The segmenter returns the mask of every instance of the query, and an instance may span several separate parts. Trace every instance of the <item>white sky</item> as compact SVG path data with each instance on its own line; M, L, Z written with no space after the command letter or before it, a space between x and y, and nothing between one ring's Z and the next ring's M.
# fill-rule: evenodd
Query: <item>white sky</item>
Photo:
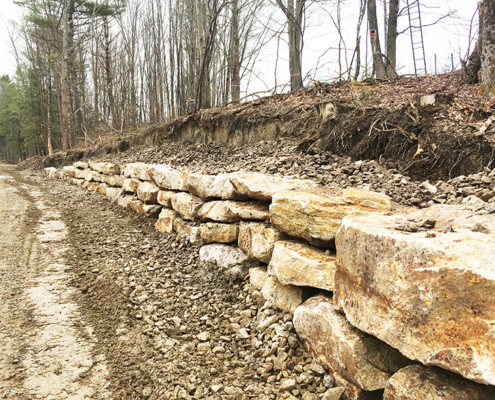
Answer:
M454 63L459 66L459 55L464 57L467 49L470 22L479 0L424 0L423 4L427 4L427 12L423 12L423 24L434 22L442 15L450 11L454 12L456 16L441 21L438 25L424 28L428 73L434 72L434 56L437 55L437 72L450 70L450 55L454 54ZM338 70L337 61L337 51L328 48L338 46L338 36L326 10L334 10L336 0L313 4L309 7L303 59L303 76L314 68L321 56L320 67L316 79L324 80L335 76ZM7 31L10 20L20 22L19 7L13 4L13 0L0 0L0 75L7 74L13 75L15 71L15 58L12 53L12 48ZM257 91L274 85L276 41L275 40L263 50L255 68L266 83L253 80L249 90ZM356 0L342 0L342 27L346 47L353 50L355 43L355 29L357 14ZM409 33L400 36L398 40L398 65L400 75L413 72L411 53L411 46ZM279 84L290 81L287 62L287 44L280 42L280 58L278 62L277 79ZM362 35L362 50L363 64L365 52L364 40L367 35L365 18ZM407 18L403 17L398 24L403 27L407 24ZM377 0L377 8L381 11L380 0ZM348 56L352 58L352 51L348 51ZM379 16L380 23L384 18ZM381 37L383 43L383 33Z

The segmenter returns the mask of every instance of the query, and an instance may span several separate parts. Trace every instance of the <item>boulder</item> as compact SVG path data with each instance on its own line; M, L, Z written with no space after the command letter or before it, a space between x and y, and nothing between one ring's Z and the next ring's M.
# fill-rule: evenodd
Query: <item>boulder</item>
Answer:
M177 192L165 190L160 190L158 193L157 202L162 205L169 208L172 208L172 196L176 194L177 194Z
M269 220L269 206L267 203L259 202L248 202L226 201L212 201L204 204L204 205L199 212L198 215L202 220L210 220L220 222L233 223L243 219L254 220Z
M74 162L74 167L80 169L84 170L89 168L89 164L86 162L76 162L75 164Z
M157 187L154 183L148 182L144 182L139 185L139 186L137 190L137 194L139 199L146 204L157 204L157 200L159 191L158 185Z
M191 227L191 231L189 236L189 240L191 244L198 244L202 243L201 234L201 228L199 227Z
M387 216L375 216L371 219L353 216L345 218L337 236L337 261L335 302L354 326L381 339L399 350L410 359L456 372L471 380L482 383L495 385L495 326L495 267L493 261L495 257L494 235L489 233L495 225L495 216L486 215L459 217L464 211L454 206L445 206L436 209L436 227L434 231L405 232L397 230L397 217ZM412 215L409 219L431 217L432 212L427 210ZM445 230L437 228L447 226Z
M302 288L290 285L283 285L277 281L275 277L268 277L261 291L264 298L271 301L273 305L282 310L293 313L302 302Z
M138 179L144 181L149 181L153 179L151 179L149 171L152 166L148 164L142 163L134 163L126 164L122 170L122 175L126 178L131 178Z
M106 195L106 192L108 185L104 183L102 183L98 185L98 193L103 194L101 195Z
M122 187L125 179L122 175L107 175L103 174L102 176L101 174L101 181L105 183L110 186L123 188Z
M83 185L85 181L84 179L80 179L72 178L70 181L70 182L72 185L81 186Z
M183 219L190 220L196 220L198 217L198 213L200 209L204 203L201 199L188 193L178 193L172 196L172 205L173 209L177 211L181 215Z
M124 179L123 183L122 188L125 193L137 193L139 186L143 182L137 179L133 178L127 178L129 179Z
M64 174L63 170L58 170L54 173L54 177L57 179L64 179L65 174Z
M343 388L344 390L341 395L340 400L383 400L383 390L371 391L372 392L366 391L354 385L346 380L337 372L333 372L332 374L335 381L335 385L338 388ZM324 400L324 398L321 399Z
M348 215L365 215L378 214L390 210L390 200L387 196L362 190L353 189L344 191L342 196L325 197L310 193L289 191L276 194L270 207L270 213L272 225L281 231L298 238L303 239L318 247L333 247L335 243L335 236L341 224L343 218ZM379 208L370 207L375 205Z
M233 279L239 278L243 278L247 275L250 268L254 268L258 266L258 263L251 261L245 253L237 247L223 244L211 244L201 247L199 254L200 260L203 264L210 264L215 265Z
M318 186L311 181L300 180L296 179L290 179L257 173L239 173L231 177L230 180L235 190L239 195L248 197L256 200L267 201L271 201L273 196L277 193L284 191L297 190L313 190Z
M491 400L495 399L495 387L482 385L463 379L457 375L434 367L427 367L420 365L411 365L399 371L391 377L386 386L383 399L386 400Z
M86 179L86 177L90 174L91 170L87 169L85 170L81 170L72 166L66 166L62 168L66 175L72 178L79 179Z
M90 182L86 181L84 185L83 183L83 187L85 187L91 192L98 192L99 190L100 183L96 182Z
M128 206L137 213L144 215L148 217L153 217L158 216L162 207L163 206L155 205L147 205L145 204L141 201L137 199L136 200L128 201Z
M266 282L268 278L268 274L267 269L266 267L257 267L249 270L250 279L250 283L253 288L257 290L262 290L262 289Z
M52 179L57 171L57 169L52 167L50 168L45 168L44 171L44 175L49 178Z
M268 269L269 275L276 277L279 282L285 285L306 286L331 291L335 290L335 281L336 255L327 255L324 250L313 247L301 242L291 241L278 241L274 246L273 254Z
M105 191L105 195L109 198L110 198L111 202L115 202L116 201L122 196L123 192L121 188L113 187L109 187L107 186Z
M188 173L183 172L170 167L165 165L151 165L149 168L149 174L151 178L160 188L164 189L182 191L187 191L187 187L186 180Z
M350 324L346 317L335 310L331 299L321 294L308 300L295 310L293 321L296 331L310 354L328 367L332 372L336 372L349 383L361 389L368 391L373 391L385 388L388 380L393 374L411 363L396 350L385 343L359 330Z
M160 232L165 233L172 234L174 231L174 222L176 218L176 211L172 209L168 208L162 208L158 219L155 225L155 229Z
M136 200L138 199L134 196L125 195L120 197L117 200L118 205L125 208L129 207L129 202Z
M91 170L87 175L85 179L89 182L103 182L103 175L96 171Z
M232 243L237 241L239 233L239 226L230 224L207 223L201 227L201 238L204 243Z
M263 223L249 223L241 222L240 226L238 242L239 247L246 253L248 254L251 259L263 262L267 264L270 262L275 244L279 241L286 239L286 235Z
M189 238L192 232L192 226L181 218L176 216L176 217L173 222L173 226L175 231L178 235L182 236L187 237Z
M186 179L187 190L192 194L204 200L209 199L207 192L209 187L215 179L215 176L211 175L193 174L189 174Z
M90 168L93 170L106 175L120 175L121 171L121 169L120 165L111 163L89 163Z
M217 175L213 181L211 182L206 191L206 196L209 198L220 198L224 200L248 200L250 197L238 194L235 190L230 179L238 173L229 173L227 174L221 174Z

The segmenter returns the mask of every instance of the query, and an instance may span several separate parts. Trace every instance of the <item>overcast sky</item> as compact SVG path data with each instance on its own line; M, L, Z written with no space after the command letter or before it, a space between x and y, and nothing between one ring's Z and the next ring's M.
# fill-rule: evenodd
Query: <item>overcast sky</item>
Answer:
M437 72L450 70L450 58L453 53L455 65L459 65L459 55L464 56L467 50L470 22L475 11L478 0L429 0L422 2L428 6L423 13L423 24L430 24L450 11L454 17L445 19L436 25L424 29L428 73L434 72L434 58L437 54ZM335 76L338 69L337 63L338 51L330 48L338 46L338 36L329 16L329 11L335 9L335 1L312 4L309 8L303 60L303 74L305 75L319 63L318 73L315 78L322 80ZM19 6L14 5L13 0L0 0L0 75L5 74L13 75L15 71L15 59L7 30L9 21L21 22ZM260 90L274 84L275 57L276 41L274 41L264 49L255 68L265 82L252 82L250 90ZM350 60L355 42L355 29L357 14L356 0L343 1L342 12L342 27L345 44L350 49L348 56ZM402 34L398 40L398 66L400 74L412 73L411 42L408 34ZM289 80L289 73L285 62L288 50L286 44L281 43L277 74L277 80L279 84ZM403 27L407 24L407 18L401 18L399 25ZM366 35L366 20L363 24L363 35ZM364 58L365 49L363 45L362 50Z

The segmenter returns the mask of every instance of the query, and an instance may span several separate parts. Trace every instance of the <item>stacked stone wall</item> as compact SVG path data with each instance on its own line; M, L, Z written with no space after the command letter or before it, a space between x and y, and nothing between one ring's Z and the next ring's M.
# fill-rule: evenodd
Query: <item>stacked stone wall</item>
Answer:
M486 212L457 206L439 205L421 210L396 207L387 195L358 189L330 190L308 180L289 179L256 173L237 172L217 175L205 175L178 170L167 165L95 163L79 162L62 170L47 168L44 173L50 178L67 179L70 183L107 196L110 200L147 217L156 218L155 229L166 234L178 233L194 244L201 243L200 260L203 265L220 269L233 280L250 277L253 298L263 298L273 306L294 314L294 327L310 353L330 370L339 387L345 388L342 399L427 399L432 389L442 391L442 379L447 380L452 398L495 399L495 369L495 217ZM257 328L261 333L274 322L260 314ZM425 385L410 385L421 377L425 380Z

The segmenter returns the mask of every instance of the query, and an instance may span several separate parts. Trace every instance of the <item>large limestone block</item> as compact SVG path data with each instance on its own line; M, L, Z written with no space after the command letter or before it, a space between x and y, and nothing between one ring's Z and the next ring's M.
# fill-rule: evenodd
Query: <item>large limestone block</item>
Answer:
M323 289L331 291L335 290L335 278L336 256L332 255L327 255L324 250L313 247L303 243L292 241L278 241L274 247L273 254L268 269L269 275L276 277L279 282L285 285L305 286Z
M111 163L89 163L90 168L93 170L106 175L118 175L121 173L121 169L120 165Z
M215 178L211 183L206 191L206 196L209 198L220 198L224 200L247 200L250 198L248 196L244 196L237 193L230 179L239 174L235 173L230 173L228 174L218 174Z
M273 305L282 310L293 313L302 302L302 288L290 285L284 285L279 282L273 277L268 277L261 291L264 298L271 301Z
M198 213L200 209L204 203L201 199L188 193L178 193L172 196L172 205L173 209L177 211L181 215L183 219L188 220L196 220L198 217Z
M122 170L122 175L126 178L131 178L138 179L144 181L148 181L152 180L150 176L150 171L149 171L152 166L148 164L142 163L134 163L126 164Z
M300 192L283 192L276 194L270 207L271 222L275 228L292 236L303 239L318 247L333 247L336 233L340 226L343 218L348 215L369 215L389 210L385 205L390 199L384 195L367 191L354 189L350 191L344 190L344 196L324 197L312 193ZM356 193L361 193L364 198L360 200ZM368 207L373 204L378 204L379 208ZM346 197L346 193L352 193L351 197Z
M372 391L385 388L387 381L395 372L411 363L396 350L380 340L361 331L351 325L344 315L337 312L334 308L332 300L320 294L308 300L294 311L294 326L301 339L312 356L328 366L332 372L336 372L349 382L357 387L368 391Z
M103 175L96 171L91 170L87 175L86 178L85 178L87 182L103 182Z
M277 193L284 191L298 190L302 191L307 190L312 190L318 186L314 183L309 181L294 179L290 179L272 176L259 173L239 173L231 177L230 180L235 190L239 195L263 201L271 201L273 196Z
M181 218L180 217L176 217L173 222L173 226L175 231L178 235L186 237L190 237L192 230L192 226Z
M64 179L65 174L64 174L63 170L58 170L54 173L54 177L57 179Z
M386 400L491 400L495 399L495 388L491 386L482 385L463 379L457 375L451 373L434 367L427 367L419 365L411 365L399 371L388 380L383 399Z
M52 167L50 168L45 168L44 171L44 175L49 178L52 179L53 177L57 171L57 169Z
M204 243L232 243L237 241L239 233L239 226L235 225L227 224L207 223L201 227L201 238Z
M199 255L201 262L205 264L214 264L232 278L243 278L247 275L250 268L254 268L258 266L258 263L250 260L246 254L236 246L231 246L223 244L209 244L201 247Z
M118 198L122 196L123 192L121 188L113 187L106 187L105 195L109 198L110 198L111 202L113 202L117 201Z
M165 233L172 234L174 231L174 222L176 218L176 211L172 209L168 208L163 208L160 213L159 217L155 225L155 229L160 232Z
M100 183L96 182L90 182L86 181L84 185L83 183L83 187L86 187L89 191L95 193L93 192L98 192L99 190Z
M138 200L133 200L128 202L128 206L137 213L144 215L148 217L152 217L157 216L160 212L162 206L156 205L147 205L145 204L141 201L137 199Z
M257 267L249 270L250 279L250 283L253 288L257 290L262 290L268 278L268 275L267 268L263 267Z
M158 193L157 202L162 205L169 208L172 208L172 196L176 194L177 194L177 192L165 190L160 190Z
M274 247L278 241L286 239L286 235L263 223L249 223L241 222L240 226L238 242L239 247L253 259L268 264L271 260Z
M123 183L122 188L125 193L135 193L137 194L138 189L141 183L143 183L143 182L137 179L133 178L127 178L129 179L124 179Z
M125 179L122 175L108 175L102 174L101 176L102 182L103 182L110 186L117 187L122 187Z
M128 208L131 201L137 200L138 199L134 196L125 195L120 197L117 200L118 205L124 208Z
M199 218L203 220L210 220L220 222L233 223L243 219L254 220L269 220L269 207L267 203L261 202L248 202L226 201L212 201L204 204L200 211L198 213Z
M78 169L73 166L66 166L62 168L64 169L63 170L67 176L68 176L75 179L86 179L86 178L91 171L89 169L83 170Z
M76 162L75 164L74 162L74 167L76 167L76 168L84 170L90 168L89 165L89 163L85 162Z
M186 180L188 173L174 169L169 166L163 165L151 165L149 168L149 174L151 178L160 188L164 189L182 191L188 191L187 187Z
M213 182L215 180L215 176L211 175L193 174L189 174L186 179L187 190L192 194L206 201L208 198L207 192L209 187Z
M462 228L411 233L396 230L396 217L378 216L371 218L350 216L344 219L337 236L336 305L345 313L352 324L362 330L377 337L398 349L408 358L456 372L469 379L482 383L495 384L495 258L494 235ZM456 209L452 208L443 215L443 220L451 220ZM487 227L491 224L495 216L484 216Z
M70 181L70 183L77 186L81 186L83 185L85 181L84 179L80 179L72 178Z
M154 204L158 203L157 199L158 199L159 188L154 183L148 182L143 182L138 186L137 193L139 199L146 204Z
M98 185L98 193L103 194L101 195L106 195L106 190L107 192L108 185L104 183L102 183Z

